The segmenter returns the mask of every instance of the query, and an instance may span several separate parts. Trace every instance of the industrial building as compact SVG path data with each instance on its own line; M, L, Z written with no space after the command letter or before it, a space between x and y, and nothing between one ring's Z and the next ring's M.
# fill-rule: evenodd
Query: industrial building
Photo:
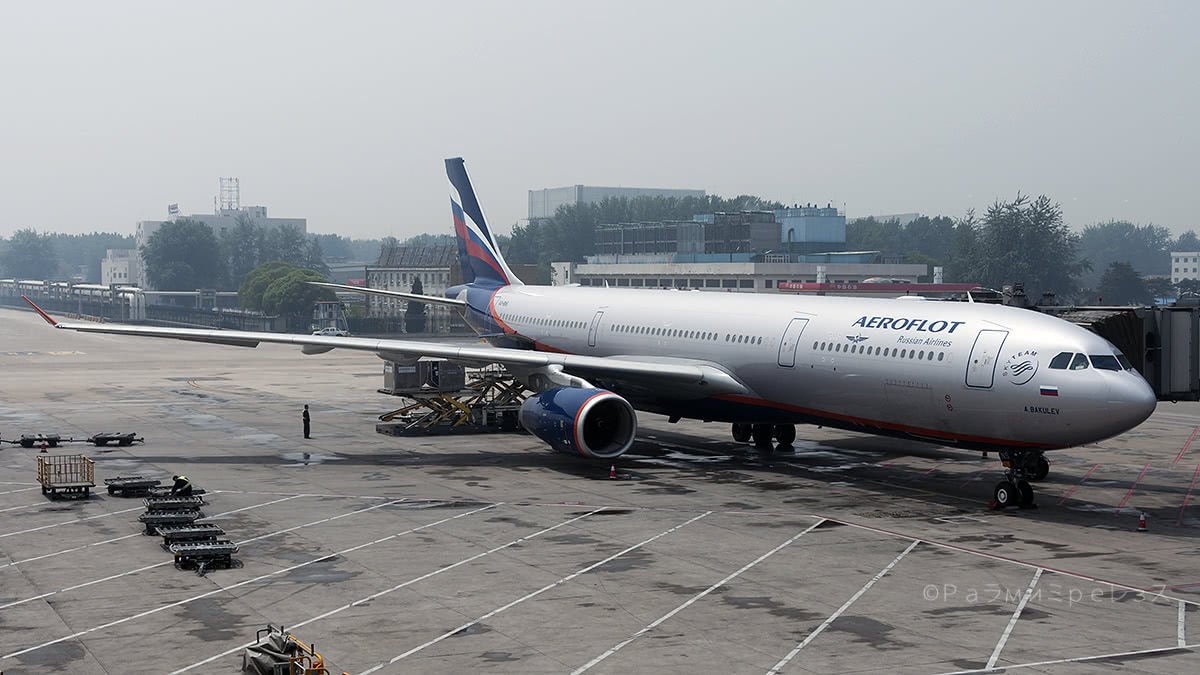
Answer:
M210 214L199 214L181 215L175 203L168 207L168 219L138 221L135 227L135 249L110 249L101 263L103 283L120 283L145 288L149 287L140 258L140 251L165 223L185 219L201 222L209 226L217 237L243 219L266 230L284 227L295 228L302 235L307 235L307 222L305 218L280 218L268 217L266 206L240 206L240 181L236 178L220 178L220 194L214 198L214 212ZM105 276L105 269L110 270L111 276Z
M1171 252L1171 283L1174 285L1186 280L1195 280L1200 279L1200 252Z
M385 247L376 263L365 267L366 286L370 288L407 292L411 291L415 281L420 280L424 295L443 296L447 288L461 280L456 246L451 245L435 246L401 246ZM406 300L371 295L367 297L367 316L375 318L403 318L407 305ZM426 308L428 332L449 332L453 312L448 306L428 304Z
M736 292L794 292L804 284L853 284L867 280L885 279L899 283L913 283L930 274L927 266L887 258L879 251L845 251L845 213L833 206L796 205L774 211L748 211L695 215L691 221L673 221L605 224L598 227L595 234L595 255L588 256L585 263L555 262L551 269L552 283L635 288L682 288Z
M639 197L657 197L680 198L690 197L703 198L706 194L704 190L690 189L673 189L626 187L608 187L581 185L563 187L528 190L528 219L533 220L552 218L559 207L573 205L597 203L609 198L632 199Z

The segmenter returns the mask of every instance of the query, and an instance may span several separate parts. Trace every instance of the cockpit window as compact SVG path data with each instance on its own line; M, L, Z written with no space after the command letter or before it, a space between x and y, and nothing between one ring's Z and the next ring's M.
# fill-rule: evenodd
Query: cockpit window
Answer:
M1087 369L1089 365L1087 356L1083 354L1075 354L1070 366L1070 370L1078 370Z
M1059 370L1066 369L1071 361L1073 353L1069 352L1062 352L1055 356L1051 361L1049 365L1049 369L1055 369Z
M1121 352L1117 352L1115 355L1118 361L1125 370L1133 370L1133 366L1129 359Z
M1091 362L1094 368L1098 369L1114 371L1119 371L1123 369L1115 356L1109 355L1090 355Z

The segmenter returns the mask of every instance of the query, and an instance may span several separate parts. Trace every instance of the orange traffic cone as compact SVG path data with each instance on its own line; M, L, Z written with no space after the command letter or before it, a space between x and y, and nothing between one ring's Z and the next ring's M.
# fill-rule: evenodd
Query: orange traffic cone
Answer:
M615 469L615 465L611 465L610 467L609 478L610 480L614 480L618 477L617 476Z
M1139 516L1139 520L1137 528L1137 532L1144 532L1148 531L1147 524L1147 518L1145 512L1140 512Z

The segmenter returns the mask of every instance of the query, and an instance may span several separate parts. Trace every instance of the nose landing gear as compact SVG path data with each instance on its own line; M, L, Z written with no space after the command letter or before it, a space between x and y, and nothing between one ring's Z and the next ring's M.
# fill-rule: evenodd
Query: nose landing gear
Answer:
M1048 474L1049 464L1041 451L1025 450L1002 450L999 454L1005 469L1005 479L996 484L993 494L995 507L1000 508L1015 506L1023 508L1034 507L1034 493L1030 480L1042 480Z

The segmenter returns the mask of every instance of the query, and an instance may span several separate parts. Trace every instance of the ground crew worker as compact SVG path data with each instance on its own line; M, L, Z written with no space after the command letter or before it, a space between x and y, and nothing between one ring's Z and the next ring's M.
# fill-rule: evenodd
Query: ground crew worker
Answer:
M174 484L171 490L171 495L182 496L191 496L193 491L193 487L189 479L184 475L173 475Z
M305 403L302 414L303 426L303 434L305 439L310 439L310 419L309 406Z

